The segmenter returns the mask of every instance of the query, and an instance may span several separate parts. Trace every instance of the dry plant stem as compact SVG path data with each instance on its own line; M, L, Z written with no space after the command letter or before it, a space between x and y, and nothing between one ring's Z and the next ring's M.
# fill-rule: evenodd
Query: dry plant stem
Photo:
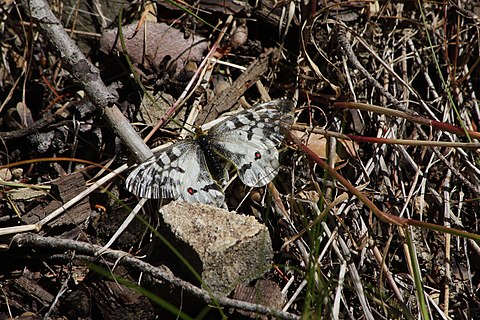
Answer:
M97 181L91 186L86 189L69 201L57 209L52 212L46 217L35 224L18 226L11 227L5 228L0 228L0 236L4 235L20 233L25 232L39 232L44 225L55 219L61 215L67 210L72 207L78 202L91 193L96 190L103 184L115 177L120 173L128 168L127 164L124 165L116 169Z
M434 120L429 119L419 115L415 115L410 113L374 105L361 103L351 102L336 102L333 107L343 108L356 109L378 113L384 114L395 117L400 117L417 124L429 126L440 130L449 132L458 135L465 136L467 132L470 137L476 139L480 139L480 132L475 131L471 130L463 130L463 128L455 126L442 122Z
M404 83L408 83L409 82L408 77L408 56L406 48L405 41L402 41L401 46L401 74L403 75L402 79ZM402 86L404 101L406 101L406 108L409 108L410 94L409 88L406 86Z
M100 77L99 70L91 64L68 35L58 19L54 15L46 1L42 0L20 0L24 10L38 25L40 31L44 37L59 53L63 65L83 88L92 102L102 114L105 119L118 137L128 146L138 160L143 162L154 156L150 149L146 146L127 120L115 105L116 98L110 93Z
M19 83L26 73L26 68L28 67L24 67L22 70L21 74L18 76L13 85L9 91L8 95L4 99L0 106L0 112L2 112L4 108L9 102L13 96L16 90ZM27 50L24 50L24 54L23 59L25 62L25 55L27 52Z
M233 16L229 15L217 39L197 70L192 78L198 77L196 76L200 71L200 75L194 88L187 95L187 91L193 79L189 83L182 94L180 104L182 104L192 96L196 92L198 92L198 88L202 86L202 94L199 95L192 104L191 110L179 135L183 139L190 133L195 132L194 125L202 107L201 103L205 100L205 92L207 92L214 68L217 60L211 57L217 52L217 49L227 30L231 25L233 20Z
M349 62L363 74L367 79L370 84L371 84L389 100L397 106L400 104L394 96L387 91L385 91L381 84L361 65L356 56L346 36L346 30L342 27L340 27L338 35L338 40L340 45L344 50ZM400 110L407 111L404 107L400 107ZM379 60L381 63L382 61L380 58Z
M417 146L440 147L463 148L480 149L480 143L476 142L469 143L467 142L454 142L442 141L420 140L393 139L389 138L368 137L349 134L345 134L333 131L331 131L319 128L314 128L304 125L299 124L295 124L291 126L292 129L299 130L306 132L317 133L322 134L329 137L335 137L340 139L349 140L362 143L374 143L381 144L402 145ZM409 154L405 154L406 158Z
M197 69L184 90L181 95L170 109L166 112L147 136L144 141L148 141L159 128L163 126L166 122L183 104L194 91L193 89L190 93L190 88L192 87L196 80L203 71L207 64L210 60L209 58L213 56L217 49L217 48L224 36L234 17L230 15L227 19L224 26L221 31L216 41L212 46L207 55L203 60L200 65ZM200 85L201 79L197 82L197 86Z
M327 161L328 159L328 164L333 168L335 167L336 155L337 139L334 137L328 137L328 144L327 142L328 148L328 156ZM334 187L331 187L327 186L324 196L326 200L326 201L331 202L333 197Z
M338 173L301 142L298 138L290 134L289 136L292 141L298 146L310 157L326 171L336 180L340 182L348 191L354 195L364 203L378 218L384 222L391 223L395 225L402 226L405 222L404 219L399 218L389 214L383 212L376 207L369 199L342 176Z
M445 314L449 314L449 306L450 288L449 284L452 282L451 275L451 267L450 269L451 261L451 247L450 249L451 241L451 235L447 233L445 236L445 258L444 265L445 269L444 290L444 303L443 310ZM446 175L443 184L444 191L443 192L444 216L444 224L446 227L450 227L450 218L451 207L450 209L451 201L451 188L450 184L451 176L451 171L449 170Z
M374 318L367 300L362 282L356 266L351 257L351 251L349 247L345 241L340 237L336 237L332 244L333 250L339 259L343 263L347 263L349 273L358 296L358 298L363 310L365 318L370 320L374 320ZM332 237L332 233L328 226L325 222L321 222L323 229L328 237L330 238Z
M378 81L370 75L366 69L362 66L356 57L351 46L346 36L346 31L342 26L339 31L338 38L339 43L345 51L345 53L350 63L362 73L372 85L390 101L394 106L403 111L408 113L410 111L392 95L382 87ZM478 195L480 195L480 187L471 182L460 173L440 152L437 148L431 148L435 154L455 175L457 177L474 192ZM422 139L428 139L428 136L418 124L414 124L417 130ZM420 103L425 106L423 100L419 99ZM383 65L383 60L379 60ZM397 76L394 72L393 76Z
M100 34L96 32L92 32L77 30L70 28L64 28L64 30L70 34L80 35L87 36L93 38L97 38L97 39L101 38L101 34ZM24 22L19 23L22 25L30 27L30 26L37 27L37 24L24 21ZM102 28L106 28L108 26L106 26Z
M377 246L373 246L372 250L375 257L375 258L382 269L382 271L386 278L397 299L404 304L404 300L399 288L396 284L392 274L385 263L385 259L381 252L380 251Z
M298 297L302 291L305 287L307 283L307 282L304 278L297 288L285 305L282 310L284 310L282 311L288 310Z
M281 248L281 251L285 249L291 242L296 241L302 237L306 232L310 231L312 227L322 221L327 214L334 208L341 203L348 200L348 193L343 193L332 201L327 204L321 212L316 212L316 216L308 225L298 232L293 236L286 240L284 242ZM335 187L332 183L331 188ZM314 207L315 212L316 211Z
M271 181L267 186L274 200L275 205L274 210L275 214L280 218L285 220L291 230L295 232L291 218L288 213L281 199L280 194L273 183ZM305 245L298 239L296 239L295 243L305 265L308 265L309 253Z
M206 105L197 118L197 123L202 124L218 117L222 113L228 110L237 103L239 99L249 87L256 83L260 78L268 69L272 58L279 56L279 49L271 49L262 54L261 56L248 66L247 70L240 75L233 83L228 90L224 90L216 99Z
M386 213L382 211L363 193L355 187L341 175L332 168L323 160L300 141L298 138L291 134L289 134L289 138L304 152L331 176L345 187L349 192L355 196L375 214L375 216L383 222L392 224L400 227L413 226L425 228L439 232L450 233L455 235L480 241L480 235L475 234L456 229L412 219L403 218Z
M149 200L145 198L142 198L137 204L127 217L123 222L121 226L117 229L115 233L110 239L102 248L100 252L97 253L100 255L108 249L124 231L142 208L144 204Z
M338 279L338 284L335 291L335 296L333 306L333 312L332 310L333 319L339 319L340 317L340 303L343 292L345 276L347 268L347 264L345 260L343 260L340 266L339 274Z
M401 145L415 146L438 147L462 148L475 149L480 149L480 143L466 143L458 142L436 141L415 140L395 139L383 138L369 137L365 137L347 134L344 136L356 142L362 142L382 144ZM406 153L405 156L409 156Z
M346 36L346 31L342 25L338 37L338 41L345 51L346 50L348 60L353 65L366 77L368 81L392 103L399 109L407 112L408 110L405 105L402 104L379 83L359 62L354 53ZM382 66L395 78L402 84L402 86L411 92L418 100L421 105L432 118L436 119L435 115L421 98L417 92L410 86L380 57L377 54L360 36L356 36L356 40L363 45Z
M432 81L428 72L424 71L423 74L424 77L428 87L433 96L434 99L437 99L439 96ZM416 62L419 66L423 66L423 63L417 49L416 48L411 38L407 39L407 43L414 55ZM407 59L403 60L406 61L406 60Z
M221 306L228 307L239 308L243 310L270 315L279 319L300 319L299 316L289 313L259 305L227 298L211 296L208 292L174 276L172 272L163 266L159 267L155 267L145 262L131 256L123 251L111 250L107 250L101 255L102 259L131 267L140 272L144 272L161 281L165 281L183 289L209 303L216 299ZM12 251L12 244L20 247L45 248L58 251L75 250L78 255L85 255L89 258L93 258L102 247L83 242L66 239L62 239L50 237L44 237L33 234L22 234L14 236L10 245Z

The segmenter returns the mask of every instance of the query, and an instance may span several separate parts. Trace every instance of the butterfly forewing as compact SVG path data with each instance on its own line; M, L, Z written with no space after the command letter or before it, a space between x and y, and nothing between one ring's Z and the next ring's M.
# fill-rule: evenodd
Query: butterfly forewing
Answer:
M278 145L283 141L284 135L282 131L286 129L292 121L291 112L293 108L293 102L290 100L274 100L269 102L257 105L236 115L230 117L210 129L209 136L214 139L226 132L234 130L241 130L250 133L255 133L264 138L266 143L272 143L271 147Z
M140 165L133 171L129 175L126 181L126 188L131 192L140 197L157 199L164 198L182 199L189 202L199 202L217 205L222 205L224 201L224 196L221 189L209 174L204 157L194 140L182 140L163 150L153 159Z
M215 169L213 174L217 180L226 177L225 164L216 161L230 162L236 166L241 181L248 186L255 187L264 186L276 176L279 166L276 146L280 144L284 137L283 131L291 122L292 118L289 112L293 109L293 102L289 100L274 100L241 112L212 127L206 136L202 133L197 135L196 139L189 139L177 142L159 154L153 159L137 167L128 177L126 183L126 188L137 196L149 198L169 198L180 199L191 202L199 202L221 206L224 202L224 196L218 181L214 179L209 169ZM214 152L219 157L213 156L210 152Z

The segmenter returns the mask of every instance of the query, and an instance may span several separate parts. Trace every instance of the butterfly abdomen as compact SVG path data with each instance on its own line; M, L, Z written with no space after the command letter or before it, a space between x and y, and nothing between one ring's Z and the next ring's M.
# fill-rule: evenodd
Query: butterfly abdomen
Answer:
M200 134L197 138L197 141L200 147L203 152L208 169L213 179L221 184L225 177L225 169L222 160L218 154L214 150L208 136L204 134Z

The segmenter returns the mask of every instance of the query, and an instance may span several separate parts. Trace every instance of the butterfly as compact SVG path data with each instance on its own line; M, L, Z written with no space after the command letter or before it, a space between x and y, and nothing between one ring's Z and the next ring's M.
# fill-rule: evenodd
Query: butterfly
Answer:
M168 198L178 199L189 202L197 202L215 205L221 207L224 203L225 197L221 187L228 179L228 163L233 164L237 170L240 180L249 187L261 187L272 181L278 172L279 166L277 146L284 140L284 133L293 119L291 115L293 104L292 100L279 99L257 105L232 116L210 128L206 133L199 128L192 137L177 142L168 147L152 158L141 164L130 173L126 180L126 189L139 197L159 199Z

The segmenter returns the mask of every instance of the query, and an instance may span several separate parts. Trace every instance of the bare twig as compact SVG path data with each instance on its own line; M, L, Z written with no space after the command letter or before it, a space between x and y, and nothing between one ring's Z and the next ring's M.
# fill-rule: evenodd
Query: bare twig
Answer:
M4 132L0 132L0 139L5 140L15 139L29 135L39 131L40 130L53 123L57 120L57 114L53 114L45 117L37 121L31 126L26 128L22 128L17 130Z
M119 264L125 265L150 275L154 278L161 281L165 281L181 288L209 303L216 300L221 306L237 308L248 311L263 314L270 315L278 319L299 319L299 316L286 312L270 308L260 305L223 297L218 297L210 295L207 291L197 287L177 277L165 266L155 267L128 254L122 251L112 250L107 250L102 253L102 258L108 261L114 262L118 261ZM66 239L39 236L34 234L19 234L14 237L10 245L10 250L14 250L15 246L22 247L45 248L62 251L71 250L75 250L77 254L89 256L93 258L102 248L98 246L83 242Z
M146 146L127 120L115 105L116 98L107 88L101 79L99 71L96 67L92 65L68 35L58 19L54 15L46 1L42 0L20 0L24 10L37 24L40 31L47 41L59 52L63 65L83 88L94 105L96 106L115 133L130 149L136 157L138 159L143 162L153 156L151 150Z

